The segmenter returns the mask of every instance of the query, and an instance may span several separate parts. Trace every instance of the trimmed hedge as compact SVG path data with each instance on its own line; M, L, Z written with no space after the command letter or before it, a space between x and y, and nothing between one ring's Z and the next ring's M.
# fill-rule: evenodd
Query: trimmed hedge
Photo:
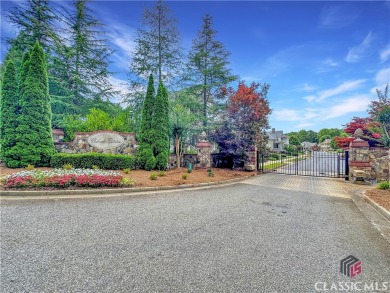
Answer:
M131 155L106 154L102 153L95 153L73 154L58 153L51 157L51 167L56 168L61 168L67 164L71 164L75 168L92 168L93 165L97 166L101 169L114 170L122 170L127 168L131 169L135 169L135 157Z

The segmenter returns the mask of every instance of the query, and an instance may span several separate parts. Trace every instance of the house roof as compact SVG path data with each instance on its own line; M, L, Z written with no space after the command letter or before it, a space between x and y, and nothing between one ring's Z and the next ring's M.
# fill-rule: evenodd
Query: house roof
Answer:
M269 131L268 133L267 131L268 138L271 140L276 140L280 139L287 138L287 136L283 134L283 131L274 131L276 132Z

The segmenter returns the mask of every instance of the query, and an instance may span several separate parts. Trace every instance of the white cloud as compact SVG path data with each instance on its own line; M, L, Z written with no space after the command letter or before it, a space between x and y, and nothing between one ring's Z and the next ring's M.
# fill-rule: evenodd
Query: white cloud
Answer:
M327 58L327 59L323 61L323 64L330 67L338 67L339 65L338 63L331 58Z
M120 79L110 76L109 79L110 83L114 86L113 87L114 90L119 92L118 96L113 100L111 101L117 103L121 102L123 96L129 93L128 82L125 80Z
M360 44L356 46L351 48L348 52L347 57L346 55L345 61L349 63L355 63L359 61L365 53L370 47L371 43L373 40L373 36L372 32L369 32L368 34Z
M273 112L273 115L275 115L276 119L282 121L299 121L301 118L301 116L298 111L291 109L282 109L278 110L274 110Z
M310 126L312 126L316 124L314 123L302 122L304 123L301 123L297 125L296 126L297 129L304 129Z
M390 58L390 45L388 45L387 48L386 48L381 51L380 52L380 56L381 62L385 62L386 61Z
M382 86L384 84L390 83L390 67L389 67L379 70L375 77L375 81L378 86Z
M297 88L297 90L301 91L310 92L314 91L316 88L317 87L307 84L309 83L304 83L303 85L299 85Z
M315 101L319 102L330 97L331 97L345 93L358 88L361 87L359 86L367 80L363 79L359 79L357 80L352 80L346 81L334 88L329 89L322 91L319 92ZM314 101L314 98L310 100Z
M270 77L270 76L274 77L278 75L291 69L294 65L294 60L300 60L303 53L303 49L307 45L299 45L295 46L292 46L279 51L274 54L266 59L264 63L261 59L261 65L259 70L256 74L259 78L263 79L265 77Z
M311 96L306 96L304 99L310 103L317 100L317 96L313 95L309 95Z
M332 106L324 111L324 113L326 113L322 118L322 120L327 120L338 117L343 116L343 115L355 112L362 112L366 110L371 101L370 96L371 95L358 95L343 100L338 104Z
M339 5L328 6L323 8L319 17L319 28L324 29L336 29L348 26L355 22L360 14L353 10L351 6Z

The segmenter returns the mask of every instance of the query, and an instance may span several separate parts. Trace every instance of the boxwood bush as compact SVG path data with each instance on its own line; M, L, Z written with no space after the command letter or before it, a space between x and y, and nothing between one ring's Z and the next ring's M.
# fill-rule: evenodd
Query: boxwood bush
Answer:
M127 168L131 169L135 169L135 157L131 155L108 154L98 153L71 154L59 153L51 156L51 167L57 168L61 168L67 164L71 164L75 168L92 168L93 166L97 166L101 169L116 170L122 170Z

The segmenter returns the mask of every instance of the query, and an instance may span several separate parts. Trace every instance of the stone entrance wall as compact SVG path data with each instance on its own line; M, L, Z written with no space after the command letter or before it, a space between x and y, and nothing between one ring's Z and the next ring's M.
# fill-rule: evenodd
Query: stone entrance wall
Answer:
M94 152L101 153L124 154L134 154L136 150L137 146L137 142L135 138L135 134L131 133L111 131L101 130L103 131L87 132L76 132L73 142L54 142L55 147L58 152L65 153L83 153Z
M352 178L352 172L355 170L361 170L365 172L367 178L371 180L380 181L386 181L390 180L390 175L389 171L390 165L390 149L382 148L375 148L369 147L367 142L357 139L351 143L349 149L349 177Z

